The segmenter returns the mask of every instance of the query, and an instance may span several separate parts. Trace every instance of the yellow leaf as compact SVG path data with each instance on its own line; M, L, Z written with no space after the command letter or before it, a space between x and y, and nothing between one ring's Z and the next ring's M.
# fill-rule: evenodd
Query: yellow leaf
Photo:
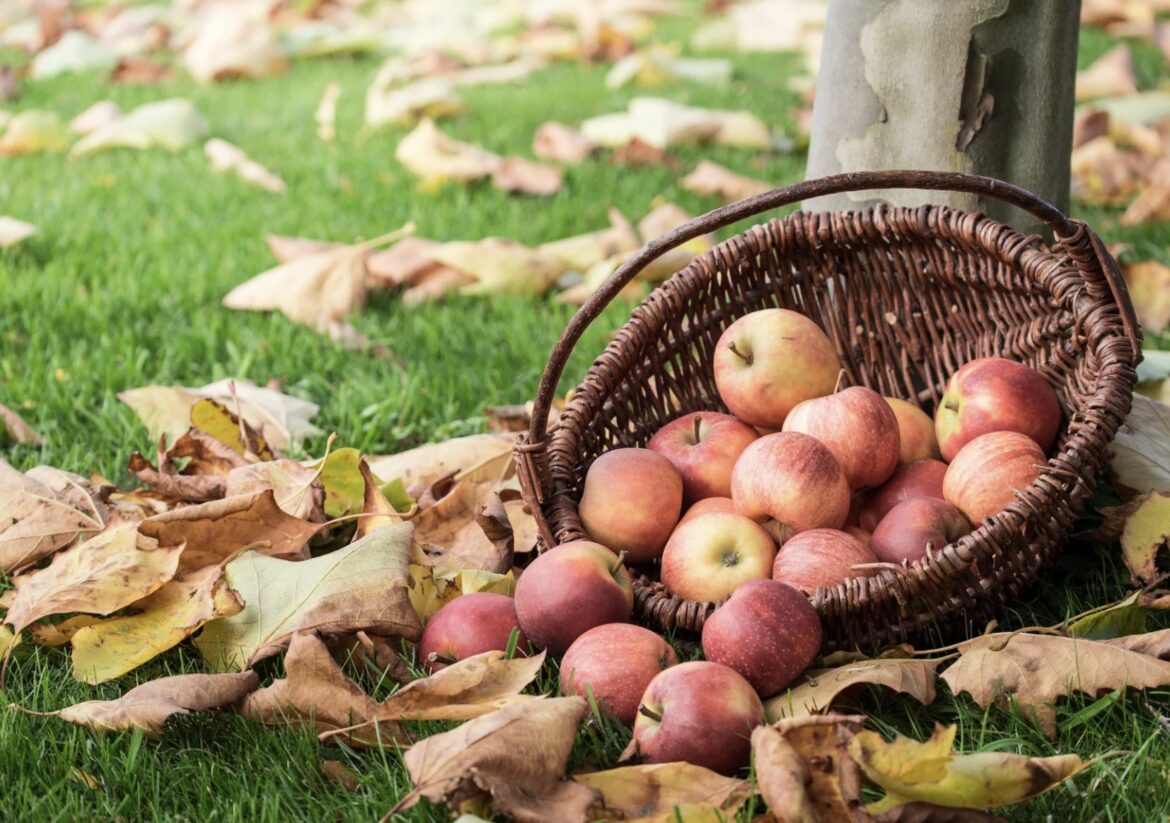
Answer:
M77 631L87 626L100 622L100 618L93 615L78 615L56 623L37 622L29 626L27 630L33 643L53 647L61 646L70 642Z
M516 581L512 571L500 574L477 569L463 569L455 576L463 595L479 592L487 592L499 594L510 597L514 596Z
M205 143L204 150L213 172L220 173L228 171L234 172L240 179L274 193L283 194L287 188L285 182L278 176L262 165L248 157L242 149L219 138L212 138Z
M177 151L190 145L208 130L207 121L189 100L177 98L144 104L125 115L97 129L77 142L70 151L71 158L97 151L113 148L146 149L156 147Z
M491 237L479 241L444 243L432 252L432 259L472 277L476 282L463 288L463 292L471 294L494 293L519 294L523 295L544 293L566 269L559 261L537 250L503 238Z
M362 458L358 450L351 447L345 447L332 451L321 460L311 462L310 467L319 471L319 479L324 491L324 512L331 518L345 517L362 511L365 489L359 466Z
M273 460L274 456L263 437L253 431L246 421L241 425L240 419L223 404L215 400L204 398L194 401L190 409L191 424L245 457L252 455L255 459L263 461Z
M1170 538L1170 492L1147 494L1134 501L1121 536L1121 545L1124 559L1135 580L1141 582L1150 582L1158 576L1156 561L1159 554Z
M510 464L512 447L516 439L516 433L503 433L470 435L441 442L428 444L392 455L367 457L371 471L380 478L393 479L401 478L409 489L429 485L441 477L458 472L461 478L476 481L495 471L500 480L504 470Z
M96 509L83 511L70 504L70 500L34 478L18 472L0 458L0 572L13 572L38 561L70 543L81 534L97 532L104 527L102 517Z
M363 458L359 463L358 467L364 488L362 511L363 517L359 520L355 534L355 539L359 539L377 529L399 523L404 519L385 496L369 469L368 465Z
M1124 265L1123 272L1138 320L1147 331L1160 332L1170 325L1170 267L1156 261L1142 261Z
M0 657L7 656L12 648L19 644L20 640L19 635L15 635L7 626L0 625Z
M724 776L702 767L682 762L621 767L604 771L574 775L573 780L599 792L602 800L595 812L600 816L641 823L673 823L680 818L685 821L730 820L751 794L751 786L747 781Z
M847 755L847 745L866 718L856 715L828 714L782 720L770 727L757 727L752 736L753 756L760 790L777 816L792 823L813 823L817 821L851 821L860 819L861 773L859 767Z
M400 141L395 151L395 158L425 183L446 180L473 181L487 176L497 168L500 162L499 156L473 145L454 140L438 129L429 117L424 117L414 129Z
M0 138L0 156L61 151L68 147L70 138L67 126L56 112L36 109L29 109L13 116Z

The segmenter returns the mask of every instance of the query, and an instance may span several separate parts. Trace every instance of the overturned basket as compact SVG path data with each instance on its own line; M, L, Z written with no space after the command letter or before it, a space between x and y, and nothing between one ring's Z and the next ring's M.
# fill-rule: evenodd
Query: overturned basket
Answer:
M995 608L1023 591L1060 552L1107 459L1107 448L1129 410L1141 344L1133 309L1115 263L1093 230L1022 189L990 178L950 173L890 171L839 175L779 188L710 212L652 241L626 261L571 320L552 352L538 389L530 430L516 447L523 493L537 517L545 547L586 536L576 508L587 468L596 457L613 447L642 446L661 425L687 411L725 409L716 390L711 363L716 342L727 324L753 310L777 306L801 311L819 324L833 340L850 383L915 401L931 413L950 374L969 359L1000 355L1032 365L1056 388L1065 417L1057 447L1043 474L1003 511L985 520L974 532L915 565L819 590L812 599L825 625L825 648L867 648L916 637L933 623L944 630L987 620ZM767 222L717 245L651 293L590 369L553 430L546 434L547 415L566 361L587 326L647 263L692 238L775 208L817 196L872 188L909 188L964 191L997 198L1027 211L1051 227L1057 242L1050 245L983 216L937 205L913 209L880 207L849 213L797 213ZM699 631L715 604L682 600L663 589L652 566L635 573L635 616L659 628Z

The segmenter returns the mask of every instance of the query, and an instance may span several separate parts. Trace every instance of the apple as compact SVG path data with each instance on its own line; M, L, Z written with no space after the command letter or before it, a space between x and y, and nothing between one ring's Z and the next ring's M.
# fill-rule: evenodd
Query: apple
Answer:
M590 691L598 705L609 710L626 726L634 724L640 699L652 679L663 670L678 663L676 652L662 637L648 629L626 623L615 623L594 627L577 638L565 653L560 665L561 694L577 693L584 697Z
M744 449L759 436L753 428L729 415L711 411L686 414L666 424L651 437L647 445L650 450L660 453L672 463L682 477L685 502L689 505L706 497L730 497L730 479L733 466Z
M948 467L944 480L944 498L961 510L972 523L978 526L984 518L1001 511L1016 498L1014 491L1024 489L1037 479L1047 464L1047 457L1039 445L1030 436L1012 431L1003 431L980 435L963 446Z
M602 545L587 540L576 540L550 549L532 561L517 580L515 592L515 607L520 627L530 642L557 655L561 654L583 633L598 625L627 621L632 613L633 595L631 580L621 558Z
M813 437L795 432L781 432L762 437L748 446L735 464L732 475L732 498L741 512L753 520L771 517L788 527L792 534L814 528L838 528L845 523L851 503L849 483L841 467L828 448Z
M861 528L871 532L893 507L904 501L918 497L931 497L943 500L943 479L947 471L947 465L935 459L924 459L910 464L900 466L884 484L871 492L859 512L858 524Z
M934 422L930 416L918 406L903 399L892 397L885 397L886 402L890 405L898 421L900 437L900 463L907 464L923 459L938 459L940 454L935 433Z
M745 582L706 621L702 630L702 648L707 660L728 666L742 675L763 698L774 695L790 684L808 667L819 652L822 639L822 627L818 615L805 594L785 583L773 579Z
M843 470L852 489L868 488L881 484L892 474L898 464L900 452L899 425L893 410L881 395L866 387L850 387L833 394L804 401L791 410L783 425L784 432L797 432L812 436L827 446Z
M507 649L512 631L520 628L513 598L493 593L477 592L460 596L440 608L427 623L418 645L418 658L430 673L451 663L486 651ZM517 649L527 655L531 648L522 632L518 640Z
M768 579L776 552L774 541L761 526L741 514L713 512L698 516L679 526L672 535L663 553L661 563L661 581L669 591L685 599L719 603L747 580Z
M868 547L872 538L872 533L855 526L846 526L844 529L845 532L859 540L864 545Z
M679 526L688 521L703 514L716 512L731 513L739 513L733 500L729 497L708 497L694 503L686 510L679 522Z
M965 445L981 435L997 431L1011 431L1023 434L1033 439L1044 453L1050 451L1056 440L1061 422L1061 410L1056 393L1040 374L1028 366L1002 358L983 358L967 362L950 378L935 414L935 430L942 457L951 462Z
M752 426L779 429L792 407L805 400L830 394L837 384L840 365L833 343L813 321L798 312L784 309L764 309L742 316L726 328L716 344L713 367L716 386L720 396L733 415Z
M684 761L729 775L748 766L751 751L749 739L752 729L764 722L764 710L761 700L746 679L729 667L711 661L691 661L668 668L656 676L650 683L642 697L633 731L633 744L645 763L663 763Z
M775 557L772 578L785 583L813 596L819 587L832 587L849 578L873 575L876 570L851 568L858 564L871 564L879 562L873 552L857 538L843 531L831 529L815 529L798 534L785 543Z
M658 557L677 522L682 508L683 482L678 472L668 459L655 451L638 448L618 448L604 453L594 460L587 471L579 508L581 522L590 538L618 552L625 552L630 563L648 562Z
M945 500L929 497L918 497L901 502L888 512L873 532L868 548L882 561L897 563L913 563L951 543L971 531L970 523L960 510Z

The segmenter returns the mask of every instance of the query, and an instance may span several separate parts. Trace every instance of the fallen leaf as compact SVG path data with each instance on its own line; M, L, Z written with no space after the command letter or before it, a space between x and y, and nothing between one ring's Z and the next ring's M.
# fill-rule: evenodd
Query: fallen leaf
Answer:
M456 804L479 793L490 794L494 810L520 823L545 823L550 820L585 823L598 793L582 784L562 779L579 724L589 712L588 704L580 697L562 698L540 698L506 707L468 722L452 730L423 739L406 751L402 758L416 787L392 808L391 815L415 806L421 797L437 803L449 801Z
M1145 180L1146 186L1137 198L1122 215L1121 224L1125 226L1137 226L1155 220L1162 221L1170 219L1170 158L1163 157L1149 170ZM1167 323L1163 321L1162 325L1150 329L1160 331Z
M162 736L168 718L196 711L206 711L231 705L258 687L259 679L254 671L230 674L189 674L166 677L146 682L114 700L85 702L52 712L24 712L44 716L53 716L98 731L125 731L140 729L152 737Z
M444 243L432 253L435 260L474 279L474 283L463 288L465 294L505 294L538 295L547 291L563 271L563 267L554 260L533 249L503 238L490 237L479 241Z
M20 640L19 635L15 635L7 626L0 625L0 657L7 657L15 646L19 644Z
M670 49L655 45L625 56L616 61L606 76L605 83L608 89L619 89L632 83L642 86L659 86L670 82L686 81L715 86L727 86L731 80L733 68L730 60L719 58L680 58Z
M1036 759L1005 752L981 752L965 755L951 752L957 726L937 727L929 741L920 742L900 736L888 744L876 731L859 731L849 744L849 754L861 767L868 778L887 792L882 800L866 807L875 814L905 803L924 802L943 806L983 809L1012 804L1042 794L1091 765L1074 754Z
M985 708L992 703L1006 705L1009 697L1051 737L1056 731L1054 702L1060 697L1080 691L1094 698L1111 691L1128 687L1139 689L1160 687L1170 684L1170 662L1162 661L1100 641L1023 633L1015 634L1001 632L977 637L959 645L960 658L940 675L954 693L968 692L978 705Z
M812 782L809 766L793 746L785 740L783 734L772 726L760 725L753 730L751 736L753 766L758 790L776 820L797 823L814 823L820 819L805 788Z
M768 149L772 147L772 139L767 126L754 115L748 112L698 108L655 97L637 97L630 101L626 112L601 115L584 121L581 125L581 132L588 139L600 145L615 148L626 144L634 137L658 149L709 141L746 148Z
M470 435L425 445L392 455L366 457L371 471L380 478L403 479L408 489L429 485L439 478L453 474L465 477L485 472L494 473L498 479L503 479L505 469L510 465L512 450L517 435L513 433L495 433Z
M503 191L546 196L554 194L563 187L563 173L557 168L516 157L504 157L492 173L493 186Z
M204 14L197 20L196 34L183 54L184 64L195 79L205 83L231 77L261 78L280 73L287 68L287 61L280 49L274 32L266 17L268 4L264 2L241 3L237 0L206 4Z
M851 695L867 686L877 685L908 695L924 704L932 703L936 694L934 679L939 660L895 658L883 658L853 662L836 668L808 670L797 684L766 703L767 716L775 721L783 717L801 717L826 711L839 700L848 699Z
M1118 484L1138 494L1170 489L1170 407L1139 394L1133 394L1131 412L1117 433L1111 447L1113 457L1110 466Z
M12 116L0 140L0 156L62 151L68 148L71 138L68 128L56 112L36 109L29 109Z
M114 102L110 100L105 100L94 103L71 120L69 124L70 130L81 135L87 135L104 127L123 116L122 109Z
M336 107L341 94L341 87L338 81L331 81L326 87L319 102L314 114L314 121L316 125L318 138L324 143L333 143L336 138Z
M510 523L513 535L513 552L520 554L526 554L535 550L540 542L540 531L533 514L525 502L521 499L504 502L504 507Z
M1161 660L1170 661L1170 628L1156 631L1108 639L1101 641L1109 645Z
M359 539L374 531L403 521L403 517L383 492L377 481L372 475L366 462L363 458L358 466L364 489L361 512L363 516L358 522L355 532L355 539ZM414 511L413 501L407 513L412 515Z
M175 574L183 545L159 546L155 540L139 535L135 523L116 524L79 544L56 555L49 566L14 579L16 592L4 621L18 633L32 623L48 615L79 612L106 615L133 603L158 589Z
M332 760L325 760L321 762L322 772L329 781L349 792L356 792L360 786L357 775L354 771L340 761Z
M94 615L77 615L57 623L39 622L32 624L25 629L33 643L52 647L62 646L70 642L75 633L86 626L101 622L101 618Z
M424 564L432 566L440 573L468 569L476 569L503 574L511 568L513 559L512 537L510 523L497 493L490 484L475 484L465 480L456 483L452 490L433 505L422 510L414 519L414 541L423 554Z
M5 439L17 443L37 445L43 445L44 441L38 433L21 418L18 414L0 403L0 433L3 437L0 442ZM9 218L0 218L0 236L4 233L5 227L2 222ZM7 245L0 241L0 246Z
M404 685L414 680L414 674L399 650L401 642L397 646L388 639L369 635L363 631L358 631L351 637L342 637L336 641L337 645L330 648L337 660L339 649L345 657L356 656L370 665L377 674L381 682L389 682Z
M1148 583L1160 576L1157 566L1158 557L1170 538L1170 493L1152 492L1143 495L1114 511L1125 518L1125 523L1120 539L1123 558L1136 584Z
M171 463L181 460L186 462L181 472L186 475L223 475L227 484L232 473L245 467L265 465L268 461L264 463L251 463L234 446L240 445L237 417L231 444L227 443L213 436L200 428L192 427L176 441L164 454L160 460Z
M1064 630L1069 636L1095 640L1114 638L1146 632L1149 610L1144 606L1142 592L1138 591L1118 602L1089 612L1070 621ZM1061 626L1055 626L1053 630L1059 630Z
M472 145L453 140L438 129L430 118L424 117L414 129L400 141L395 151L395 156L405 167L422 180L424 184L434 184L447 180L474 181L492 174L501 162L499 156Z
M1089 140L1073 150L1070 162L1072 196L1082 202L1101 205L1123 205L1129 202L1141 183L1144 172L1141 162L1133 153L1122 151L1111 137L1104 135Z
M283 180L266 168L248 157L242 149L219 138L212 138L205 143L204 151L209 160L213 172L220 173L231 171L243 180L275 193L284 193L287 188Z
M1131 52L1127 44L1119 44L1103 55L1085 69L1077 74L1076 80L1075 99L1077 103L1097 98L1132 94L1138 91Z
M407 306L412 306L423 302L440 299L450 294L456 293L466 286L474 283L474 279L455 269L445 266L436 266L429 269L417 283L404 291L401 297L402 303Z
M690 821L709 811L718 819L731 819L752 794L751 786L747 781L724 776L702 767L683 762L672 762L621 767L604 771L573 775L573 780L598 792L602 798L593 813L598 816L642 823L672 823L678 819Z
M472 66L454 71L445 76L453 83L458 86L498 85L519 83L525 79L533 72L546 66L548 62L538 55L523 54L515 59L508 62L489 65Z
M74 541L80 535L99 531L105 526L98 511L83 511L76 508L42 483L19 472L0 459L0 571L11 573L38 561Z
M704 160L699 163L691 174L679 181L683 188L696 193L706 195L717 195L726 202L731 202L766 192L772 188L768 184L739 175L720 165L710 161Z
M211 620L238 614L245 604L228 585L221 566L207 566L171 580L149 596L133 604L138 614L117 617L79 628L72 636L73 677L83 682L97 684L119 677L175 646Z
M402 636L415 641L422 630L407 596L408 568L412 528L408 522L378 530L336 552L301 562L280 560L250 551L226 565L227 583L240 594L246 605L238 615L209 622L194 643L209 663L218 670L234 667L242 668L279 652L296 632L315 630L324 638L363 630L381 636Z
M616 165L638 167L664 167L676 173L682 169L681 161L674 155L661 148L652 145L641 138L634 136L627 143L615 149L611 157L612 162Z
M539 253L555 260L564 268L570 270L585 271L602 261L618 255L624 255L636 250L641 245L639 237L627 219L616 209L609 209L610 227L545 243L538 247Z
M520 701L532 699L520 693L535 679L545 660L544 651L531 657L520 657L509 660L502 651L488 651L458 661L422 679L415 680L386 699L377 710L378 720L465 720L480 716Z
M768 784L768 792L779 806L797 814L810 808L816 816L812 820L863 822L868 819L861 807L861 770L849 756L846 749L866 718L861 716L829 714L782 720L770 728L781 737L763 732L753 736L753 751L757 758L757 775L762 790L765 779ZM806 776L809 780L803 784L804 796L789 797L787 793L796 789L795 781ZM806 765L803 774L793 757L793 753ZM805 819L797 816L790 819L799 822Z
M449 80L442 78L425 78L403 86L388 88L379 85L377 79L366 92L365 125L370 128L378 128L385 125L409 125L424 119L428 122L462 113L466 108L464 101Z
M265 238L270 250L278 262L285 263L300 257L319 252L339 248L341 244L298 237L269 234Z
M112 82L120 84L145 85L155 85L170 77L172 72L170 66L164 63L141 56L123 55L119 60L112 77Z
M292 460L282 459L245 464L231 470L226 479L226 499L254 494L271 489L278 508L292 517L303 521L320 522L324 520L322 505L323 492L317 483L319 472Z
M1109 134L1111 122L1110 114L1105 110L1093 107L1081 107L1074 112L1073 138L1073 148L1075 149L1092 140Z
M1170 325L1170 267L1155 261L1146 261L1126 264L1122 268L1138 320L1147 331L1160 332Z
M927 803L907 803L888 810L873 817L874 823L1009 823L1006 819L981 810L964 808L950 808Z
M158 469L138 452L133 452L126 470L140 481L152 487L152 493L174 501L196 502L218 500L224 496L226 485L226 476L218 475L206 475L190 476L177 474L170 463L163 461Z
M441 268L432 258L432 252L441 245L438 242L415 237L408 237L401 240L388 249L372 253L367 260L367 271L371 281L371 287L393 287L419 283L426 275L434 270Z
M191 145L206 132L208 127L205 119L188 99L175 98L142 105L120 118L101 127L79 140L70 151L70 156L75 157L101 150L117 148L147 149L157 147L178 151Z
M360 470L360 465L363 459L359 451L351 447L345 447L330 451L323 459L309 464L309 468L318 472L318 478L324 493L323 507L326 515L332 518L346 517L361 512L364 504L365 492L365 483Z
M90 73L107 77L118 63L118 56L87 33L76 28L65 32L56 43L37 54L33 59L29 68L29 76L40 79L75 73Z
M540 158L570 165L577 165L589 157L598 147L595 143L587 138L577 130L563 123L552 121L540 125L533 136L533 153Z

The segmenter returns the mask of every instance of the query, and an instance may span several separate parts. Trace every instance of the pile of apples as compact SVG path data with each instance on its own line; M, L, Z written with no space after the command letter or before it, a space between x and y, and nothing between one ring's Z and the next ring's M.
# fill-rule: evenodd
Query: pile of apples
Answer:
M726 329L717 343L713 364L716 387L731 415L713 411L689 412L662 427L643 448L619 448L598 456L586 473L578 514L590 538L553 547L531 563L518 580L514 599L488 594L462 596L440 610L426 627L419 650L428 663L506 647L513 632L520 631L519 650L541 647L561 656L561 688L591 697L633 729L634 745L647 763L684 760L729 774L748 764L750 730L765 719L762 699L778 694L810 665L822 645L822 627L808 597L820 588L916 562L966 534L986 517L1000 511L1039 476L1061 427L1058 396L1039 372L1001 357L967 362L950 378L933 420L916 405L863 387L837 388L842 374L834 346L816 323L798 312L770 308L741 317ZM656 570L666 589L684 599L719 604L701 631L704 660L680 663L672 647L658 633L630 624L634 596L626 563Z

